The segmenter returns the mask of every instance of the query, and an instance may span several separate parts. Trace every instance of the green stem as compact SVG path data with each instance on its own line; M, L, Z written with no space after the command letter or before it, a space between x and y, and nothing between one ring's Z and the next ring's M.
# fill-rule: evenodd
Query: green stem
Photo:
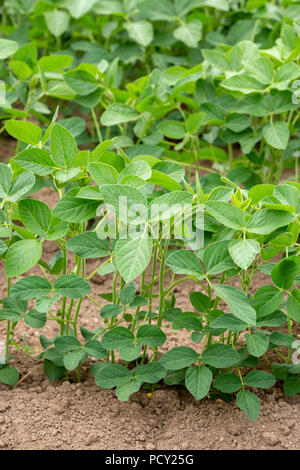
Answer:
M103 141L103 140L99 124L97 118L94 108L92 108L91 111L92 117L95 127L98 139L101 144Z

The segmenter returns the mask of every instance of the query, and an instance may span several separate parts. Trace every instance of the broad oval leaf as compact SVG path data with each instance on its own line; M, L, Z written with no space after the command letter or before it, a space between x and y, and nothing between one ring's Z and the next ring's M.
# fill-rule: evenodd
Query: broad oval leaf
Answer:
M59 294L65 297L68 297L73 299L82 297L90 292L91 288L88 281L74 274L64 274L57 279L54 284L54 291Z
M200 400L206 396L210 390L211 384L213 377L212 373L208 367L204 366L193 366L188 368L185 379L185 384L187 388L196 400Z
M42 243L37 240L28 239L26 240L21 240L11 245L7 253L6 258L5 270L8 278L14 277L19 275L27 271L33 267L40 259L42 255Z

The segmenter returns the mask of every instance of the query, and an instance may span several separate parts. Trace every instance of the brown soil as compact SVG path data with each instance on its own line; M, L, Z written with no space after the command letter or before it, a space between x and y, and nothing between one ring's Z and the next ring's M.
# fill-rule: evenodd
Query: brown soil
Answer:
M289 398L284 396L281 385L267 391L257 392L261 400L261 416L254 422L250 422L244 413L238 409L234 403L226 403L219 399L211 402L208 398L197 403L184 388L162 388L149 395L145 389L133 395L128 402L123 403L118 400L114 391L102 389L96 386L87 366L82 369L82 383L62 382L51 384L44 373L42 363L36 361L35 357L40 352L39 337L41 333L52 338L58 330L55 322L50 322L41 330L34 330L20 322L16 330L16 343L24 344L23 334L31 348L29 356L21 352L11 351L15 355L14 364L20 371L22 382L13 388L0 384L0 449L136 449L156 450L249 449L300 449L300 396ZM89 302L84 302L78 323L92 330L99 327L101 322L97 306ZM160 352L179 345L191 345L188 333L184 331L175 332L167 325L168 340ZM191 308L189 296L196 286L190 283L184 283L177 287L177 306L188 312ZM96 276L91 283L94 299L101 292L110 292L113 278ZM44 188L36 197L47 201L50 208L56 204L56 195ZM44 248L44 259L49 260L56 251L56 243L47 243ZM97 266L97 260L88 260L87 273L91 273ZM260 272L255 279L253 290L260 286L264 279ZM3 321L0 325L0 339L4 338L5 326ZM4 284L0 288L1 297L5 295L6 288ZM4 279L3 264L0 264L0 276ZM42 274L36 266L31 273ZM8 156L12 154L12 147L9 147Z

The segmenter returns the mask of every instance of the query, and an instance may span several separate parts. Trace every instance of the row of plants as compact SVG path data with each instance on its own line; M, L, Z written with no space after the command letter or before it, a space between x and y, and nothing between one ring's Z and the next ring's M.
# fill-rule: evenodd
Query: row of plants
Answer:
M0 382L13 386L19 381L19 372L10 362L11 346L22 350L22 345L16 343L14 333L19 321L39 330L49 321L58 324L55 338L40 336L44 369L50 380L64 379L76 370L80 381L80 370L89 357L96 384L103 388L116 388L118 398L125 401L142 387L153 389L162 385L185 386L198 401L209 395L233 401L253 420L259 415L260 405L257 390L270 388L282 381L285 393L290 396L300 393L300 367L298 354L300 311L300 272L299 243L300 183L291 178L282 184L258 184L241 187L231 177L212 173L199 179L197 170L194 179L188 179L183 165L154 154L130 154L130 148L123 150L118 137L104 140L92 150L79 150L73 134L57 120L57 112L46 131L29 121L6 120L6 131L23 143L16 156L7 164L0 164L0 192L1 202L0 249L8 285L0 313L0 321L7 325L5 362L0 365ZM80 326L80 313L83 302L91 302L99 311L99 327L92 331ZM160 348L166 343L167 324L175 331L184 330L190 338L191 346L179 345L162 353ZM190 297L190 311L184 311L176 306L175 287L185 282L193 283L194 289ZM53 210L35 197L35 193L45 183L58 193L59 200ZM91 294L91 280L96 274L113 278L111 292ZM49 262L44 260L43 247L45 242L55 244L57 252ZM254 287L254 278L259 270L268 280L258 288ZM98 267L91 273L87 271L87 259L99 259ZM187 122L193 122L193 116L186 112ZM168 148L157 146L167 157Z
M200 48L221 44L234 44L242 39L255 41L265 48L273 46L278 34L279 24L299 22L299 3L290 1L275 1L270 5L266 0L240 2L232 0L76 0L12 0L1 0L1 27L3 34L22 45L32 40L41 51L41 56L62 50L83 58L83 62L98 63L103 59L110 60L118 56L124 65L126 77L131 75L130 65L138 63L144 74L155 67L166 68L171 65L185 66L201 61Z
M225 176L248 189L255 184L279 182L284 169L293 168L299 179L299 140L297 135L299 128L299 17L300 5L296 2L273 2L272 8L265 2L174 1L159 1L154 9L152 1L92 2L20 1L4 2L2 8L2 31L6 37L0 40L0 117L2 121L0 132L6 131L18 139L10 128L9 118L34 119L45 130L50 125L54 109L60 105L60 123L73 134L79 146L92 146L114 137L119 137L115 143L129 155L148 154L180 162L191 169L201 169L204 160L211 160L214 178ZM181 30L199 21L207 30L199 44L185 44L186 50L182 62L178 56L184 50L182 41L176 46L179 39L177 29ZM70 32L61 32L62 40L56 47L52 45L45 25L61 26L60 15L67 15ZM126 61L127 35L142 49L141 57ZM155 44L155 37L149 46L140 43L147 38L145 22L163 37L161 46ZM103 30L109 29L110 23L117 24L117 30L104 49L101 45ZM154 57L170 47L169 60L151 63L150 57ZM136 60L141 60L149 68L141 67ZM25 147L21 138L17 150ZM197 35L193 32L190 39L196 41ZM130 27L138 34L130 36ZM74 22L69 22L69 15L74 16ZM165 38L172 35L172 42Z

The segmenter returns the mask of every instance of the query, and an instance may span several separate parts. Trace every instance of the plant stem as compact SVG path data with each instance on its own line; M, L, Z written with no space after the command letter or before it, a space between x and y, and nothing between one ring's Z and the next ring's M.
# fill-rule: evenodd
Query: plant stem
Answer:
M97 135L100 144L101 143L103 142L103 140L100 128L94 108L92 108L91 111L92 117L95 127Z

